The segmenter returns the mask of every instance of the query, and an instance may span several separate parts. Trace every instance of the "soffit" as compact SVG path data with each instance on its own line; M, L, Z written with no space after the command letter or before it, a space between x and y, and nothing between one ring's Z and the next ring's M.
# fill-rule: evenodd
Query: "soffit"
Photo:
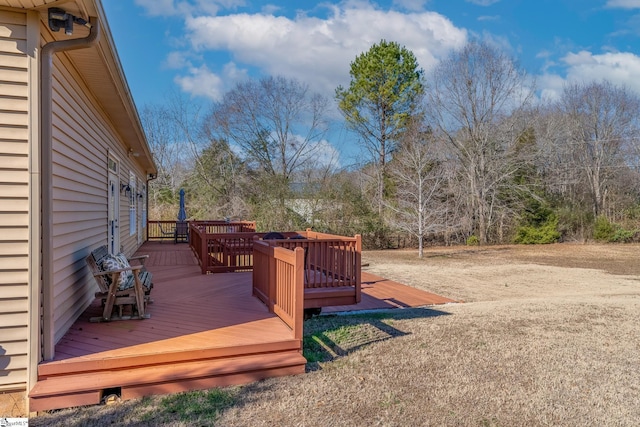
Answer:
M68 56L92 93L102 107L127 146L124 148L139 153L139 157L135 159L149 175L157 172L135 105L122 68L100 0L3 0L12 7L40 11L42 21L46 24L48 20L47 12L50 7L58 7L75 16L85 18L94 17L100 20L101 33L97 45L90 48L58 53ZM66 36L63 31L49 33L54 40L86 37L90 32L86 27L75 25L73 36Z

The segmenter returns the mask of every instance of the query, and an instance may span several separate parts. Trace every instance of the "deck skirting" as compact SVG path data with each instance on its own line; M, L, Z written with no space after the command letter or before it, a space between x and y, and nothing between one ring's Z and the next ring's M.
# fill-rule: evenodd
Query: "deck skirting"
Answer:
M252 382L274 376L299 374L305 372L306 359L296 349L287 351L260 353L242 356L163 364L154 364L152 358L149 365L117 370L96 370L89 372L52 376L39 381L30 394L30 407L32 411L40 411L66 407L96 404L100 403L106 390L119 390L122 399L139 398L145 396L211 388Z

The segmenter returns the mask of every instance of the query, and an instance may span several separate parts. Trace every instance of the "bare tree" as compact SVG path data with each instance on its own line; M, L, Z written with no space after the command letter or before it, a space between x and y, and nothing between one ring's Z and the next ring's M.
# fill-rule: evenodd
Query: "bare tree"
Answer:
M278 228L288 226L290 212L287 208L285 201L291 197L291 184L297 173L318 159L325 147L322 143L328 128L328 102L326 98L310 91L308 86L296 80L282 77L267 77L259 80L251 80L240 83L225 95L221 101L213 106L210 116L212 136L227 143L245 161L253 183L255 213L264 226Z
M431 233L445 232L447 225L448 201L446 183L446 175L444 165L445 160L437 146L430 129L424 128L417 118L411 121L406 131L401 138L399 150L390 164L390 174L394 180L396 196L395 201L386 203L387 207L395 214L393 222L396 227L416 237L418 241L418 257L423 258L424 237Z
M177 213L177 193L187 173L187 159L185 155L181 128L174 118L174 113L166 106L157 106L147 106L142 110L141 119L158 171L156 179L151 181L149 189L150 217L160 219L172 219Z
M251 80L240 83L225 95L222 101L214 106L211 117L217 133L232 144L237 145L253 168L288 179L302 165L312 159L319 149L319 143L326 133L328 124L326 120L328 105L327 99L318 94L311 93L307 85L295 80L282 77L268 77L257 81Z
M566 87L558 104L557 108L564 120L565 127L560 140L558 150L567 161L559 166L563 169L570 169L567 173L579 178L589 198L593 215L597 217L605 212L608 195L613 185L612 181L621 170L628 168L627 157L640 134L638 115L640 108L640 98L625 88L615 86L608 81L584 84L574 83Z
M518 141L525 129L520 114L532 96L532 89L527 86L526 74L505 54L486 44L472 42L440 63L431 76L428 94L428 113L432 124L442 135L451 152L457 159L461 169L472 232L477 233L480 243L487 243L490 229L498 217L497 212L501 204L501 192L507 186L513 186L512 178L518 169L514 151Z
M246 189L247 185L246 170L243 163L225 141L209 138L209 145L200 151L197 160L186 181L185 185L191 196L190 204L191 210L191 215L200 218L225 218L246 219L249 214L246 198L247 193ZM202 127L203 138L207 135L207 122Z

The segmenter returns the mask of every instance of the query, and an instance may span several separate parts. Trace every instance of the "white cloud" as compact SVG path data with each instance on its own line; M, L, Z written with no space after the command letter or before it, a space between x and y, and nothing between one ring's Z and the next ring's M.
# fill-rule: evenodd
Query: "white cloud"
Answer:
M501 0L466 0L467 2L475 4L481 6L489 6L496 3L500 1Z
M608 0L606 4L606 7L611 8L634 9L640 9L640 0Z
M218 101L222 99L223 95L237 82L247 79L248 74L246 69L238 68L235 63L231 62L224 65L220 75L213 72L205 65L198 67L190 66L187 71L188 75L177 76L174 80L180 87L184 91L196 97L207 97L214 101Z
M538 58L546 59L550 58L552 54L549 50L545 49L544 49L537 53L535 57Z
M189 74L185 76L176 76L175 81L180 87L182 90L195 96L204 96L214 100L220 100L224 94L224 84L222 79L216 74L211 71L205 64L199 67L191 67L189 70Z
M196 0L196 4L197 3L202 7L206 7L207 4L216 3L222 7L226 9L235 9L241 6L246 6L248 1L242 0L214 0L216 1L208 0Z
M586 51L568 54L561 60L566 66L566 78L556 74L544 74L538 78L538 86L541 90L541 98L550 100L557 99L561 94L566 83L580 83L606 80L617 86L625 86L640 96L640 82L637 77L640 73L640 56L626 52L611 52L600 54L596 54Z
M487 31L483 31L479 37L486 43L500 50L505 52L509 52L513 53L515 49L512 46L510 41L508 37L504 36L497 35L493 33Z
M187 67L191 67L191 62L189 59L190 54L187 52L175 51L168 54L164 64L166 68L175 69L179 69Z
M537 78L537 84L540 89L540 93L539 97L542 102L552 102L558 100L563 92L566 80L560 76L556 74L544 74Z
M570 53L562 59L568 65L567 76L568 80L583 81L596 81L605 79L616 85L622 85L626 86L640 94L640 80L637 79L640 74L640 57L635 54L627 52L611 52L595 55L587 51L582 51L576 54Z
M341 168L340 157L340 153L338 149L332 144L324 139L321 141L316 143L314 149L315 153L314 157L314 161L318 166L327 167Z
M203 16L186 19L187 36L198 51L229 51L236 62L261 68L265 73L297 78L310 84L314 90L332 94L337 85L348 83L349 64L360 54L382 39L395 41L405 46L415 54L421 67L428 70L453 49L462 47L467 39L466 30L455 27L450 20L435 12L405 13L380 10L365 2L352 3L342 6L332 5L326 20L301 14L292 19L286 17L261 14L238 14L223 16Z
M236 83L240 81L248 79L248 73L247 69L238 68L236 64L232 62L226 64L223 68L223 75L225 79L228 83L228 89Z

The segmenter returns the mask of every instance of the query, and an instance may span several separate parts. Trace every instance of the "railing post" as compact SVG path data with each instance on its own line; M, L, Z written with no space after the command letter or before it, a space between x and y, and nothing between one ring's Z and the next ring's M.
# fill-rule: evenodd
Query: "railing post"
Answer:
M208 269L209 262L208 241L208 237L206 232L206 228L203 227L200 231L201 243L200 253L201 259L201 268L202 274L206 274Z
M294 279L294 312L292 313L294 321L294 325L293 329L294 335L294 339L302 340L303 336L304 308L304 250L301 246L294 249L295 256L295 260L294 264L295 268Z
M277 288L276 261L274 253L274 247L268 242L269 253L267 267L268 292L269 296L269 311L273 313L276 298Z
M356 234L355 237L356 241L355 248L356 253L355 256L355 260L354 264L355 268L355 278L356 284L355 282L356 292L356 303L361 303L361 263L362 243L362 239L360 234Z

